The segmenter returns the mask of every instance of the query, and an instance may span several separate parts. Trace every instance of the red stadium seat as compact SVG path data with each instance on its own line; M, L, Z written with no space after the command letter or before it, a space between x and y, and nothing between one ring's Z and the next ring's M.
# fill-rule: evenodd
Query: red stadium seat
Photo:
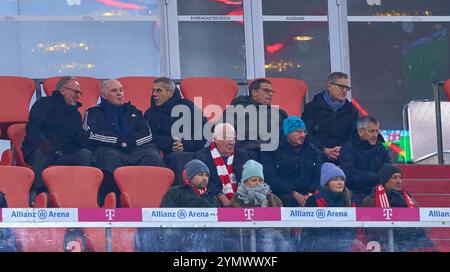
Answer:
M195 102L193 97L202 97L202 104L197 104L197 106L201 108L208 120L213 121L218 119L221 115L213 116L209 112L205 112L205 107L212 104L217 105L221 107L221 114L236 95L238 90L238 85L234 80L226 78L198 77L193 77L191 78L186 78L181 80L180 87L182 93L185 98Z
M1 158L0 165L12 165L12 156L11 149L6 149L2 154Z
M45 184L49 191L50 197L50 203L51 207L62 208L98 208L98 194L99 188L102 182L103 176L102 172L98 168L86 166L54 166L47 168L41 173ZM106 197L104 207L107 208L116 208L116 198L114 193L109 193Z
M287 112L288 116L294 115L301 116L303 104L304 99L307 93L307 87L306 83L302 80L291 78L284 78L268 77L267 80L271 81L274 92L272 99L272 105L278 105L279 107ZM250 80L248 85L249 85L255 80Z
M0 166L0 191L4 193L9 207L20 208L29 208L29 195L30 189L34 180L34 172L30 169L24 167L12 166ZM46 203L41 201L41 199L37 199L36 207L41 208L45 207Z
M101 81L93 77L89 77L77 76L79 80L81 91L83 94L78 101L82 103L82 107L78 108L82 116L83 116L86 109L97 104L100 94L100 89ZM45 79L43 84L44 88L44 91L49 97L56 88L56 83L62 78L59 76L56 77L53 77Z
M14 124L9 127L7 131L8 136L13 146L15 157L15 165L22 166L30 167L25 161L22 151L22 144L24 140L26 133L26 129L25 131L26 124Z
M0 129L3 133L2 134L3 139L6 139L7 135L6 133L7 129L11 124L20 123L25 123L28 121L29 107L32 96L35 91L35 84L32 79L23 77L5 76L0 76Z
M121 192L121 206L130 208L135 207L159 207L162 197L172 184L174 179L174 174L171 170L167 168L147 166L128 166L117 168L114 172L114 177Z
M446 95L448 100L450 100L450 79L449 79L445 81L444 84L444 92Z
M133 77L122 77L117 79L122 85L124 90L125 96L126 101L131 101L131 103L144 113L150 107L150 103L152 94L153 81L157 78L155 77L145 76L137 77L139 76Z

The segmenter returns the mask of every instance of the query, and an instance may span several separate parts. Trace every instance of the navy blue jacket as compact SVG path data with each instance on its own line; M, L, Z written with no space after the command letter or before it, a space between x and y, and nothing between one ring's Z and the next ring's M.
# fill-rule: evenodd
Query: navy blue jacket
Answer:
M166 154L172 153L173 138L171 134L172 125L177 121L183 118L188 118L192 121L186 125L189 125L189 129L190 139L183 139L182 141L185 152L195 152L204 147L206 141L203 135L203 126L207 123L207 119L203 115L201 110L195 106L193 102L189 100L181 98L180 92L177 88L171 98L163 104L159 106L156 105L153 96L151 99L151 107L146 111L144 116L151 128L154 140L158 147ZM189 116L180 115L182 117L171 117L172 108L178 105L183 105L188 107L190 112ZM202 116L201 125L201 130L197 130L202 138L201 140L194 140L195 123L194 118L198 116ZM184 123L181 132L185 128Z
M337 146L341 146L350 136L352 131L356 130L356 124L359 117L357 109L347 100L346 100L344 105L338 110L335 113L325 101L323 96L325 91L323 91L315 96L313 100L305 105L305 107L302 118L306 125L308 132L308 137L310 137L312 142L316 144L322 151L324 147L331 148Z
M210 172L210 176L208 185L207 189L210 194L216 196L222 193L222 189L223 187L218 175L217 170L212 157L209 146L202 149L196 153L195 158L200 160L208 166ZM235 148L233 163L233 169L236 179L238 185L242 176L243 166L249 159L253 159L245 149Z
M82 105L78 102L76 106L71 106L67 105L62 94L58 91L54 91L51 96L39 98L32 107L29 115L29 119L26 128L26 135L23 143L22 150L25 159L45 141L50 141L55 149L63 152L63 154L70 154L80 150L87 140L87 134L83 133L81 115L77 109Z
M291 146L288 142L286 136L281 136L279 147L276 151L268 152L261 152L261 161L263 165L265 179L270 185L274 193L279 196L291 193L296 190L299 194L312 193L320 187L320 169L322 164L323 158L322 154L318 148L306 140L304 144L298 147Z
M121 142L126 142L129 146L122 151L126 152L132 152L135 147L150 143L152 140L152 134L149 126L143 117L142 112L128 102L122 105L122 109L119 113L119 119L126 124L124 124L127 131L127 135L120 135L121 133L112 129L115 125L109 123L111 122L107 117L107 107L114 107L110 103L102 98L101 103L88 109L85 113L83 128L89 135L89 139L88 144L91 149L94 150L101 146L111 146L120 147Z
M354 194L361 193L368 195L370 192L379 182L378 172L384 163L390 163L390 158L387 149L383 146L384 138L379 134L377 142L375 145L371 145L368 141L364 141L360 139L359 135L355 132L349 141L342 145L340 153L339 162L342 169L346 175L346 185Z

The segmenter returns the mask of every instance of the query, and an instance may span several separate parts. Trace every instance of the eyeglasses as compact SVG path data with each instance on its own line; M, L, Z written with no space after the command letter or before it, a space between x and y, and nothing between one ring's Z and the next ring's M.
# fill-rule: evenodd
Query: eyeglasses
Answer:
M80 91L76 89L73 89L69 87L64 86L61 88L64 88L70 90L76 94L76 95L81 96L82 96L83 93Z
M273 89L265 88L264 89L260 88L258 89L261 90L265 92L266 94L270 94L270 93L274 94L275 92Z
M338 86L341 90L345 90L349 91L353 88L350 86L348 86L333 82L330 83L333 85Z

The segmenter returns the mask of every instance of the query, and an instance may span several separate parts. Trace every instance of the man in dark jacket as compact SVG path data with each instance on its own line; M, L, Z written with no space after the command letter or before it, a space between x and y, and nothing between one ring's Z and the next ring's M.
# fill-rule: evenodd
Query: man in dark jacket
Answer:
M223 114L223 122L229 123L236 128L237 136L237 141L236 146L245 150L253 152L258 159L261 150L266 151L274 151L278 146L279 129L283 121L287 116L286 112L280 108L271 106L274 91L270 81L266 79L257 79L252 82L249 87L249 96L238 96L231 102L231 106L227 107ZM265 122L266 126L260 126Z
M324 154L326 161L338 164L341 145L348 139L352 131L356 130L356 122L359 116L356 108L346 98L347 93L351 90L349 83L348 75L340 72L334 72L329 75L327 83L327 89L316 95L312 101L306 104L302 117L308 127L309 133L308 137L319 147Z
M264 174L273 191L283 201L283 206L292 207L303 207L309 196L319 188L320 170L322 159L322 154L319 149L312 144L306 139L307 130L303 120L296 116L290 116L283 121L283 135L280 140L279 148L275 151L269 152L261 152L261 160L264 167Z
M32 106L26 128L26 134L22 148L25 160L29 165L33 166L35 173L35 181L32 188L30 200L33 205L36 194L47 191L41 176L42 171L50 164L67 165L90 165L91 157L91 152L83 147L87 141L87 135L82 129L82 122L81 115L77 109L82 105L77 101L82 94L78 79L70 76L64 76L57 82L56 89L50 97L44 97L40 99Z
M151 100L151 107L146 111L144 116L151 128L153 138L159 149L163 151L165 155L165 160L167 164L175 173L175 186L183 183L181 175L184 165L191 160L192 160L196 152L203 148L205 144L205 140L203 136L203 126L207 121L202 112L192 101L181 98L180 91L176 88L175 83L170 79L165 77L161 77L154 80L153 85L153 92ZM171 117L172 111L175 113L183 113L178 117ZM173 127L177 125L181 127Z
M208 191L213 195L217 196L223 206L225 207L229 206L231 200L237 189L237 180L241 180L243 166L250 157L249 153L243 149L235 147L236 140L236 134L234 128L228 123L216 125L214 131L211 145L199 151L194 157L207 165L210 171L210 177L208 185Z
M347 187L352 190L353 202L359 206L362 201L379 182L378 172L385 163L390 163L390 158L386 149L383 145L384 140L380 133L379 123L376 118L369 116L365 116L358 119L357 124L358 131L342 146L340 157L340 165L347 177Z
M93 150L97 160L97 166L112 173L116 168L123 166L132 165L165 166L156 144L152 143L152 136L150 128L147 123L142 114L136 107L124 101L124 91L121 84L116 80L107 80L102 83L101 90L101 103L88 109L85 114L83 127L89 135L88 145Z

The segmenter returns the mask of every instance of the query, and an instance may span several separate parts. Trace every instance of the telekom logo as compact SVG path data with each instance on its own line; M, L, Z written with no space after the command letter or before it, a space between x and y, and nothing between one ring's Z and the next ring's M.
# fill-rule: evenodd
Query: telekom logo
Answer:
M254 209L244 209L244 215L246 216L246 220L253 220L254 213Z
M114 219L115 215L115 210L113 209L106 209L105 212L107 214L105 214L107 218L107 220L112 221Z
M392 213L392 209L383 209L383 216L384 216L386 220L390 220L393 212Z

